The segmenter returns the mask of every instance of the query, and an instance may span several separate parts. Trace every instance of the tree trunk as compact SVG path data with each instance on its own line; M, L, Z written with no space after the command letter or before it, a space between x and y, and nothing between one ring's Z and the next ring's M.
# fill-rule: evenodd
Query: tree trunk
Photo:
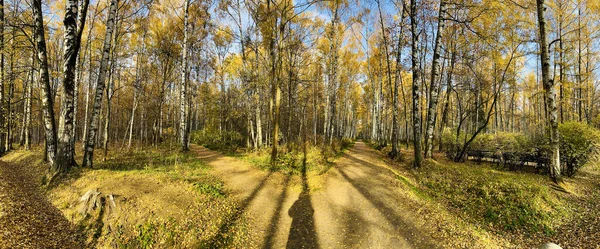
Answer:
M68 0L65 6L65 17L63 22L65 26L64 40L63 69L63 86L61 94L61 108L59 125L58 130L58 149L55 162L49 173L53 175L57 174L61 174L67 171L75 164L74 157L73 136L74 128L74 105L76 101L75 96L75 76L82 32L85 24L85 15L87 15L87 1L85 1L81 11L78 11L78 1L74 0ZM83 15L78 20L78 14ZM83 22L78 25L77 20Z
M82 3L81 8L79 8L77 25L78 39L78 47L77 56L78 54L77 62L75 66L76 71L75 76L74 96L73 109L73 120L71 142L71 148L73 151L73 155L75 155L75 143L78 139L77 138L77 128L78 120L77 116L79 108L79 104L78 100L80 84L82 75L83 63L84 63L86 51L84 51L84 55L82 59L79 55L81 48L81 39L85 25L89 3L89 0L84 0ZM88 33L88 37L87 46L89 46L89 42L91 39L89 35L92 29ZM93 19L91 27L93 27Z
M181 145L183 151L189 150L188 143L187 139L188 139L187 129L188 123L188 108L187 99L188 77L188 25L189 5L190 0L186 0L184 10L184 35L182 57L182 79L180 93L180 123L179 132Z
M84 123L82 139L83 141L84 139L83 148L85 148L85 141L87 137L88 131L89 105L90 95L92 88L92 82L93 68L94 68L92 64L93 60L92 61L91 47L89 43L91 39L91 35L90 37L89 35L92 32L88 33L88 43L86 46L88 47L88 51L90 54L89 61L88 80L86 90L86 94L84 102L85 102L84 115Z
M0 50L3 53L0 53L0 156L4 153L6 148L4 143L6 136L5 130L6 128L4 104L5 101L4 80L5 73L4 68L5 57L4 52L5 48L4 43L4 24L5 20L4 13L4 0L0 0Z
M418 0L411 0L410 7L411 31L412 39L411 46L412 68L413 75L412 76L413 80L412 84L413 108L413 128L414 160L414 168L420 168L422 159L421 150L421 120L420 107L421 93L419 88L420 80L420 76L418 56L418 47L419 37L417 29L416 2Z
M402 42L402 34L404 30L402 23L403 23L405 16L405 7L403 2L401 13L401 17L399 21L401 26L397 44L396 65L394 85L393 94L393 107L392 142L392 156L393 158L397 156L399 137L398 111L398 87L402 88L401 64L403 43Z
M339 18L338 11L339 7L336 6L335 8L333 17L331 23L330 46L330 51L332 54L332 61L331 65L330 72L329 82L331 90L331 95L330 102L329 106L330 110L328 138L329 142L332 143L334 136L335 132L336 118L337 92L338 58L339 57L338 52L339 47L338 44L338 40L336 32L335 32L338 21L339 23Z
M16 52L15 43L16 35L15 33L16 29L12 27L11 32L10 46L9 59L9 82L8 97L6 100L6 110L8 117L6 124L7 128L6 130L7 134L5 142L5 150L7 151L12 150L12 146L14 134L14 118L12 102L14 98L15 82L15 69L14 65L15 61L15 50ZM14 8L13 17L17 16L16 15L17 8Z
M548 44L546 30L545 9L544 0L537 0L537 10L538 24L540 39L541 58L542 70L542 79L546 100L546 107L548 114L548 122L550 133L551 156L550 169L550 176L554 182L561 182L560 153L560 149L557 117L556 94L553 81L550 77L550 61L548 53Z
M577 86L575 94L576 94L576 105L578 116L578 121L581 122L583 121L582 97L582 90L583 86L582 75L582 59L581 28L582 30L581 23L581 15L582 15L580 6L578 6L578 30L577 28L578 34L578 65L577 82ZM562 39L561 41L561 46L562 44Z
M270 81L271 87L272 119L273 126L272 131L272 142L271 161L271 165L273 168L276 164L277 155L278 151L278 136L279 130L280 108L281 91L278 80L277 69L277 61L275 47L277 38L277 44L280 37L276 34L279 27L275 26L272 31L270 39L268 48L270 60ZM267 10L271 11L270 0L267 3ZM277 18L274 14L271 18ZM273 23L277 25L276 19Z
M25 119L24 128L24 145L26 150L30 150L31 148L31 137L30 130L31 118L32 96L32 91L35 77L34 76L35 71L33 67L35 54L33 54L31 62L32 62L31 76L31 80L27 86L26 92L25 115L24 121Z
M38 55L40 75L41 95L43 114L43 119L45 131L47 157L46 158L52 166L54 163L56 151L56 128L52 94L50 83L46 45L45 38L45 33L42 10L42 5L41 0L34 0L32 3L32 8L35 21L35 35L36 47Z
M441 123L439 129L439 150L441 151L443 148L442 140L443 138L443 132L445 127L448 123L448 119L449 115L448 114L450 106L450 99L451 93L453 89L452 80L455 64L456 54L454 45L451 54L450 64L450 68L448 72L446 84L446 96L444 105L442 113L442 118Z
M433 58L431 72L430 90L429 97L430 97L428 109L426 129L425 140L425 158L431 158L433 149L433 139L436 116L437 111L436 110L438 99L439 89L439 85L436 80L439 78L440 70L440 64L439 62L442 43L441 45L442 32L444 32L444 28L445 24L444 18L446 9L446 5L445 0L440 0L439 13L437 31L435 41Z
M108 145L110 137L109 138L111 115L112 107L111 103L114 92L115 70L115 61L113 56L113 60L111 63L111 68L109 72L108 84L106 88L106 110L104 118L104 127L103 134L104 134L102 142L103 156L103 161L107 161L108 151Z
M397 140L397 98L398 82L398 78L396 78L393 86L392 92L393 98L392 105L393 112L392 129L392 148L389 154L390 158L394 158L398 155ZM379 14L380 24L382 35L385 57L386 61L388 81L388 85L392 86L392 81L391 68L388 47L388 43L383 17L380 1L378 0L377 2Z
M136 65L136 73L134 87L134 91L132 107L132 111L130 117L128 131L128 141L127 148L129 149L131 148L133 133L135 117L135 115L138 105L138 98L140 83L140 74L142 62L141 61L141 53L142 52L138 51Z
M99 75L98 76L97 84L93 107L92 114L89 124L89 131L87 135L83 161L83 167L93 167L93 153L94 151L96 138L98 130L100 109L101 109L107 71L112 40L112 35L115 25L115 16L117 8L118 0L111 0L111 1L107 23L107 28L104 41Z

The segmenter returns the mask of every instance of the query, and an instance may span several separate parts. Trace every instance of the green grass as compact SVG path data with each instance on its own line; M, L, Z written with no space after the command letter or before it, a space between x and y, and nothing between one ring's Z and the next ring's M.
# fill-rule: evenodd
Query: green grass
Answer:
M288 174L302 175L303 163L306 167L306 172L308 172L320 175L328 171L333 164L332 159L342 156L346 151L354 145L354 141L347 139L333 141L332 145L317 146L308 144L305 155L302 148L295 145L288 147L285 145L281 145L282 150L278 151L277 162L275 165L271 164L271 148L265 148L255 152L239 153L231 155L249 163L262 170L276 172L282 172Z
M487 164L478 165L471 163L456 163L442 159L440 163L428 160L423 168L414 173L419 186L410 186L408 181L399 178L400 181L408 185L412 191L422 198L426 199L431 197L433 201L443 203L453 212L473 223L493 231L504 232L519 231L552 233L562 219L570 217L572 213L564 194L552 190L547 176L525 173L506 171Z
M323 174L330 168L332 164L328 159L327 155L324 154L320 147L310 146L307 150L306 155L301 151L294 149L290 151L281 151L278 153L277 162L275 165L271 164L270 149L264 149L256 152L242 153L235 154L235 157L251 164L262 170L276 172L282 172L288 174L302 175L303 163L306 167L306 172L309 172L317 174Z
M428 194L423 191L417 186L409 181L410 180L403 176L402 175L396 174L396 179L403 183L406 187L408 187L411 193L420 198L426 200L430 200L431 198Z
M224 191L224 187L222 182L218 181L216 182L197 182L193 183L194 187L202 194L211 196L215 198L222 198L226 197L226 193Z

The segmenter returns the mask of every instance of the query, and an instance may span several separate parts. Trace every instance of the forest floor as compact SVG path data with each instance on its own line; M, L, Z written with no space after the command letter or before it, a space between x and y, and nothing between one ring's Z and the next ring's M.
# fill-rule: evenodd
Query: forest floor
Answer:
M543 175L505 170L491 164L455 163L438 156L438 161L426 160L422 169L414 170L411 166L410 150L402 150L403 160L391 161L385 157L385 151L377 151L360 141L325 166L314 165L307 171L267 168L249 156L227 155L193 144L190 152L180 152L177 147L164 146L115 151L106 161L98 160L93 169L75 169L57 185L44 189L40 188L40 180L46 168L39 150L31 152L16 150L3 157L0 163L0 248L245 248L534 248L544 242L555 242L567 248L592 248L599 243L596 235L600 229L600 168L589 166L573 178L566 178L563 185L555 186ZM97 190L105 200L92 213L81 215L81 197L91 190ZM113 208L105 201L113 197L116 204Z
M221 227L221 233L228 233L227 226L236 223L235 219L243 216L247 218L251 233L252 247L263 248L450 248L476 246L483 247L486 240L486 235L452 222L445 216L436 215L437 211L411 198L409 191L402 189L395 173L379 156L376 151L359 142L336 160L334 166L324 174L305 174L299 175L260 170L251 164L199 146L192 146L192 151L208 165L212 167L216 175L223 179L225 186L241 204L238 215ZM487 244L488 249L496 246Z
M0 248L83 248L80 234L75 228L47 198L40 186L41 185L38 168L14 164L5 162L4 158L0 163Z

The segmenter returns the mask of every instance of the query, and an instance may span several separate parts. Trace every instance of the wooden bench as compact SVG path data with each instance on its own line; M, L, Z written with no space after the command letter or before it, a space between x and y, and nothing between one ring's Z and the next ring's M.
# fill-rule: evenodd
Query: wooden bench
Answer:
M498 152L482 150L469 150L465 153L467 154L467 159L474 160L479 163L483 161L495 162L499 165L500 164L512 170L521 170L526 166L534 166L536 170L540 171L547 170L550 161L548 157L539 152L532 153L516 152Z
M485 159L490 159L489 161L499 163L503 160L502 159L501 154L498 153L493 151L477 150L469 150L465 153L467 154L467 159L469 159L469 157L473 157L479 163L483 161L488 161L488 160Z

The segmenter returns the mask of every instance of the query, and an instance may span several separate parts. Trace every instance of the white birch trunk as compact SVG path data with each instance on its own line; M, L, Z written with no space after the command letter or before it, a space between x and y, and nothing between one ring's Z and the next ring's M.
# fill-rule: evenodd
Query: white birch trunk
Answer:
M46 144L46 158L51 165L53 165L56 153L56 128L53 104L52 92L50 86L50 81L48 69L48 62L45 38L45 33L42 10L42 5L41 0L33 0L32 5L33 14L35 21L35 39L38 56L40 74L41 98L43 113L43 120L45 132Z
M98 130L100 109L101 109L107 71L112 40L112 34L115 27L115 16L117 8L118 0L111 0L107 22L107 28L102 52L102 56L99 75L98 76L97 84L92 113L89 124L89 131L87 135L83 161L83 167L93 167L93 154L95 147L95 143Z
M537 0L537 12L541 54L542 74L542 79L546 100L546 107L548 114L548 123L550 130L551 160L550 158L550 177L556 182L561 181L560 152L559 137L557 115L556 91L554 86L554 82L550 77L550 61L548 53L548 43L546 29L545 11L544 0Z
M439 13L437 31L435 41L433 58L431 72L430 90L429 97L430 97L427 115L427 119L425 139L425 158L432 158L434 129L436 117L436 109L438 101L439 87L437 80L440 76L440 62L439 64L442 43L441 41L444 30L445 23L444 18L446 10L446 4L444 0L441 0L439 7Z
M184 10L184 35L182 57L182 80L180 90L180 123L179 132L181 145L183 151L189 150L188 141L188 128L187 130L188 122L188 101L187 97L188 79L188 26L189 5L190 0L186 0Z

